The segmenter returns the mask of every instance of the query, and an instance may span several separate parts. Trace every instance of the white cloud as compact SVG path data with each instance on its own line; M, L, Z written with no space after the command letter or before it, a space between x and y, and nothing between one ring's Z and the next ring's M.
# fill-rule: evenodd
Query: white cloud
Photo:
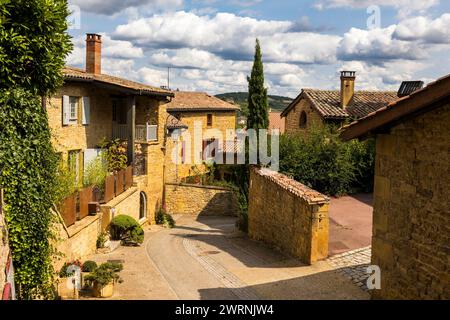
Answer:
M430 8L439 4L439 0L372 0L316 0L315 7L320 10L327 8L336 8L347 7L361 9L367 8L373 5L392 7L398 10L399 16L404 17L409 15L413 13L423 12Z
M400 22L395 30L394 37L401 40L413 41L417 40L423 42L433 44L450 44L450 14L447 13L434 20L423 16L407 19Z
M130 9L142 7L157 9L175 8L179 7L183 5L183 0L70 0L71 4L79 6L83 11L97 14L110 15L115 15L125 10Z
M334 61L335 49L341 37L307 32L290 32L295 23L288 21L280 21L258 20L253 18L237 16L229 13L219 13L212 17L208 16L199 16L191 12L181 12L167 13L137 20L117 27L114 36L119 39L125 39L146 47L161 48L194 48L214 53L226 59L241 60L251 60L254 52L255 38L260 37L265 61L304 63L329 63Z
M369 30L364 30L355 28L351 28L344 36L340 44L337 53L339 59L346 60L364 60L373 62L399 59L414 60L420 59L424 57L424 52L422 47L416 43L395 39L393 35L396 29L396 24L385 28L381 28Z

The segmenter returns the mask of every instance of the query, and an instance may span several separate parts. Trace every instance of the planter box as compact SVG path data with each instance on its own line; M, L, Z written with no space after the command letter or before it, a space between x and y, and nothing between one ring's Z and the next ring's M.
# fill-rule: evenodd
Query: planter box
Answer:
M114 292L114 283L111 283L103 287L99 287L99 285L98 284L94 284L93 289L93 293L95 297L102 298L108 298L112 296Z
M62 300L71 300L75 299L75 300L79 298L79 294L78 290L74 290L73 286L69 286L68 284L69 278L59 278L57 281L57 296Z

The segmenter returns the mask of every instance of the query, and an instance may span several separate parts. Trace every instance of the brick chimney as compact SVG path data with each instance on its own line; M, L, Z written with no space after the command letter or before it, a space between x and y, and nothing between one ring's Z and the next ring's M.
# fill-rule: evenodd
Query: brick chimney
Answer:
M101 74L101 48L102 46L101 35L95 34L87 34L86 43L86 72L96 74Z
M342 108L345 108L349 106L353 103L353 101L355 90L355 86L356 72L354 71L342 71L341 74L341 83L340 100L340 104Z

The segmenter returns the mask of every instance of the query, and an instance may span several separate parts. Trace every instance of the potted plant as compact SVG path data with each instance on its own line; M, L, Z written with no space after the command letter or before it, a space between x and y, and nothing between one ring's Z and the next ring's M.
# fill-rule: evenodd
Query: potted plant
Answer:
M78 259L74 261L68 262L64 263L64 264L58 273L59 277L57 281L57 295L62 299L78 299L78 287L77 282L81 281L75 277L80 275L75 272L77 268L82 269L83 265Z
M117 282L121 283L122 281L118 274L123 268L122 264L116 263L107 262L102 264L98 267L92 272L84 278L86 284L92 286L94 297L107 298L112 296L114 292L114 284Z

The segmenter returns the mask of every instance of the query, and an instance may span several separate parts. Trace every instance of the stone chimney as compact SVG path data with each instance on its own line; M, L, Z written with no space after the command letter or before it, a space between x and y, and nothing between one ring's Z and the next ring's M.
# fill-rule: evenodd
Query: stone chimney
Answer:
M353 103L353 101L355 90L355 86L356 72L354 71L342 71L341 74L341 83L340 100L340 104L342 108L345 108L349 106Z
M87 34L86 43L86 73L101 74L101 48L102 46L101 35L95 34Z

